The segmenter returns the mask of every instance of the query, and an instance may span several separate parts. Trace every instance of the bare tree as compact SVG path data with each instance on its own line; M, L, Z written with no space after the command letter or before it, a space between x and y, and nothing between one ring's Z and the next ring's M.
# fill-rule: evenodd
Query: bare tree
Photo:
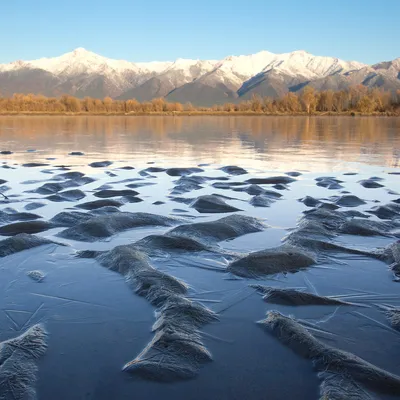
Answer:
M306 86L303 91L301 95L301 102L303 105L304 111L310 114L315 111L317 100L316 96L315 89L309 86Z

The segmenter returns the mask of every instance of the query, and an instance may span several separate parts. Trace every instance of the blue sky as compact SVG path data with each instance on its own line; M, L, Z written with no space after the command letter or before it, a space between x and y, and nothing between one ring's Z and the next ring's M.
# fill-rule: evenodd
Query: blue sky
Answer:
M0 64L20 59L33 59L45 56L57 56L80 46L108 57L133 61L171 60L178 58L220 59L228 55L250 54L263 50L279 53L302 49L314 54L335 56L344 59L371 63L400 57L400 0L338 0L334 1L288 0L213 0L192 1L172 0L116 0L112 1L74 0L61 1L47 0L4 0L1 5L0 26Z

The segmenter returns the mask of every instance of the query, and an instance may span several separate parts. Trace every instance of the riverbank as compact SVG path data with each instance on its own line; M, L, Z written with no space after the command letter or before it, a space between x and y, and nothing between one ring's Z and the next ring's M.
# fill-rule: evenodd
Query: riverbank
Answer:
M330 117L334 116L355 117L367 116L382 117L400 117L400 111L375 112L371 113L351 112L314 112L309 114L304 112L288 113L279 113L255 112L251 111L245 112L236 111L232 112L226 111L177 111L155 112L82 112L31 112L0 112L0 117L3 116L127 116L131 117L140 116L172 116L176 117L183 116L226 116L230 117L235 116L268 116L275 117L279 116L290 117L317 117L326 116Z

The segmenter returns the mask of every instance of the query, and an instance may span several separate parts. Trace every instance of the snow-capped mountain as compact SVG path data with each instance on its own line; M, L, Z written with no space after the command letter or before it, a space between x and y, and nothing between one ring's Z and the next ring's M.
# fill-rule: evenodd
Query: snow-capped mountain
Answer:
M174 90L199 78L213 69L216 61L206 61L182 59L179 59L174 62L169 64L165 69L160 72L155 74L150 78L146 80L142 83L124 92L119 98L124 99L134 98L140 101L147 101L159 97L164 97Z
M7 96L16 93L35 93L50 96L69 94L79 97L102 97L109 96L119 99L135 98L140 101L146 101L156 97L166 97L169 101L190 102L200 105L206 105L249 98L254 94L276 97L290 91L296 91L309 84L319 89L342 89L353 84L363 84L370 87L377 86L392 90L400 89L400 58L370 66L354 61L349 62L330 57L315 56L305 51L295 51L290 53L276 54L264 51L252 55L230 56L220 60L195 60L179 59L169 62L152 62L144 63L110 59L81 48L55 58L45 58L29 61L17 61L7 64L0 64L0 93Z

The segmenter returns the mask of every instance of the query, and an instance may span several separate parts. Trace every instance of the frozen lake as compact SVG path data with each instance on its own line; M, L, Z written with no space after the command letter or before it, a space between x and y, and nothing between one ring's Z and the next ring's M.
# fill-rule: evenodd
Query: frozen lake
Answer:
M48 332L48 349L38 361L37 383L32 382L39 399L91 399L96 400L144 398L185 399L319 399L321 381L310 360L298 354L258 323L271 309L292 317L322 343L349 352L393 374L400 373L400 333L388 318L387 311L400 306L399 284L400 260L375 256L400 238L400 118L287 117L36 117L0 117L0 208L0 240L9 240L25 233L45 239L50 243L20 251L3 250L9 245L0 244L0 341L12 339L38 323ZM194 324L189 336L213 357L207 362L190 360L191 376L167 372L173 377L164 383L160 378L169 359L187 361L191 355L175 354L166 344L165 357L156 355L158 367L150 375L140 370L121 370L126 363L143 361L147 346L162 329L152 328L155 321L166 317L164 300L149 301L148 291L154 282L143 284L141 272L148 267L186 286L177 300L204 308L215 317L212 321ZM304 234L304 224L314 229L312 214L325 232L311 232L313 238L345 248L326 251L303 243L297 247L313 257L309 265L297 268L295 257L276 261L276 272L267 268L271 259L261 258L259 271L233 269L250 253L298 243L286 238L291 232ZM340 299L351 305L292 305L264 300L252 284ZM367 398L399 398L400 388L373 388L354 378ZM251 228L230 226L225 231L214 221L231 216L251 218ZM144 266L137 267L139 260L112 253L114 248L127 245L147 258ZM207 224L207 234L179 233L179 227L201 223ZM158 245L156 238L179 238L181 248ZM172 320L192 322L177 311ZM39 271L43 278L38 281L29 276L32 271ZM0 383L0 391L13 393L7 385ZM15 394L5 398L26 398ZM183 246L185 239L196 241ZM138 293L139 282L144 290Z

